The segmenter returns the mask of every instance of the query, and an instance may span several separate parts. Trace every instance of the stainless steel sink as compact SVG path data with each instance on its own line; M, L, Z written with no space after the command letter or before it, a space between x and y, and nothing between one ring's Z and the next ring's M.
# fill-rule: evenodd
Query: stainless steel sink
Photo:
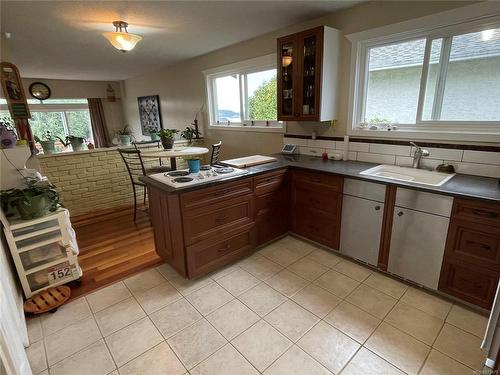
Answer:
M401 181L434 186L440 186L452 178L456 174L450 174L433 171L390 165L380 165L360 172L361 175L365 175Z

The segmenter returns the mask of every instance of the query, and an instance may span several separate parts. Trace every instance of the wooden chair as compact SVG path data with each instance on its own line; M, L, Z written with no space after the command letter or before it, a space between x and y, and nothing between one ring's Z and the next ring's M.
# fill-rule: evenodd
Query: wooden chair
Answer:
M161 149L160 144L160 140L152 140L148 141L132 142L136 150L140 150L147 151ZM146 174L160 173L165 172L171 171L171 168L167 166L163 166L161 158L158 158L158 165L150 165L150 160L147 161L145 165Z
M143 203L146 203L147 192L146 185L138 179L139 177L147 175L141 155L141 151L136 149L123 149L119 148L118 150L126 166L132 186L134 198L134 221L136 221L137 207L137 195L136 186L140 187L144 189L143 199Z
M220 141L217 143L212 145L212 150L210 162L210 165L216 165L219 161L219 157L221 150L222 141Z

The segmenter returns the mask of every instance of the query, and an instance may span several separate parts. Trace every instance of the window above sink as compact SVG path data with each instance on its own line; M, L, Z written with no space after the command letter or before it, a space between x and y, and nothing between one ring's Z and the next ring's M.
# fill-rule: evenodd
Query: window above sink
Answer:
M442 13L440 17L427 17L346 36L352 41L351 73L350 124L349 134L359 136L387 137L495 142L500 141L500 96L497 91L500 86L500 16L492 11L488 16L476 7L473 6ZM448 26L443 26L443 19L447 20Z

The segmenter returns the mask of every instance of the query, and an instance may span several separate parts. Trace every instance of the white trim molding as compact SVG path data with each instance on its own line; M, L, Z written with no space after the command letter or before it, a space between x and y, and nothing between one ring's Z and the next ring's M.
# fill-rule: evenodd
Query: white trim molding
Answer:
M447 121L422 119L422 115L430 54L432 41L438 38L449 38L454 35L476 32L489 28L500 28L500 2L484 2L462 7L456 9L348 35L345 37L352 43L351 56L349 102L347 131L349 135L365 137L439 140L494 142L500 141L500 121ZM359 129L358 125L363 119L366 104L368 61L367 54L370 48L418 39L425 39L426 43L423 65L420 81L419 94L415 122L411 124L396 124L396 131ZM437 99L438 110L440 103Z

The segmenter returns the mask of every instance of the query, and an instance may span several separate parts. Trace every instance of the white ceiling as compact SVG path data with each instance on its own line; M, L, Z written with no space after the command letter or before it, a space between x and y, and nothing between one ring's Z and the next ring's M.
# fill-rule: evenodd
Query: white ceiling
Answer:
M119 80L139 75L147 71L193 57L297 23L352 5L357 1L171 1L7 1L1 0L1 25L3 50L10 61L16 64L24 77L93 80ZM129 23L129 32L140 34L145 37L132 52L123 53L113 48L100 34L105 31L113 31L113 20L123 20ZM4 32L12 33L10 39L4 39Z

